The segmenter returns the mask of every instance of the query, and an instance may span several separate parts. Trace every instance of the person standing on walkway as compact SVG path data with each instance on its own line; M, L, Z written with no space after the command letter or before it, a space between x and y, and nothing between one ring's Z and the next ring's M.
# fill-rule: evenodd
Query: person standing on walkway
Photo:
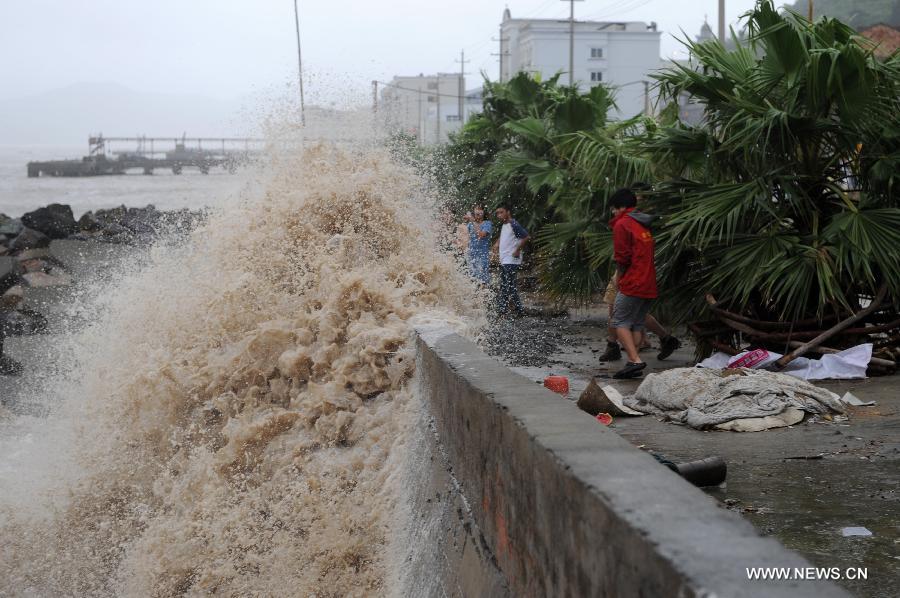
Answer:
M601 362L618 361L622 356L621 350L618 340L616 330L612 325L615 299L618 291L617 277L615 273L611 278L604 294L603 300L608 307L607 346L605 352L597 358ZM681 347L681 342L658 322L654 316L648 313L645 319L645 329L657 335L660 340L660 350L657 356L658 360L665 360L676 350ZM635 195L638 204L646 198L646 194L652 190L652 186L644 182L635 182L630 187ZM640 336L638 347L639 351L651 347L645 330Z
M636 210L637 199L631 189L618 189L610 198L613 214L610 224L613 232L613 258L616 264L618 288L614 304L611 326L615 328L619 342L626 351L628 359L625 366L614 374L614 378L632 378L640 376L646 365L640 358L638 347L644 332L646 319L651 303L657 296L654 248L654 240L649 227L653 218Z
M480 283L486 286L490 284L489 262L490 238L493 231L493 225L489 220L485 220L485 214L483 206L475 206L472 211L472 215L467 224L469 238L468 245L468 265L471 276Z
M605 351L597 358L601 362L617 361L623 358L617 335L616 330L612 325L614 314L614 305L618 289L616 274L611 278L602 300L608 307L607 345ZM657 335L660 340L660 349L656 359L664 360L670 356L674 351L681 347L681 341L660 324L653 315L648 313L645 320L645 329ZM650 347L645 331L641 336L638 348L642 350Z
M500 265L500 285L497 309L498 315L502 317L507 314L511 303L516 316L524 316L524 309L519 296L517 286L517 273L522 261L522 251L524 246L530 238L528 233L512 216L510 205L504 204L496 209L496 215L502 224L499 238L495 245L498 249Z

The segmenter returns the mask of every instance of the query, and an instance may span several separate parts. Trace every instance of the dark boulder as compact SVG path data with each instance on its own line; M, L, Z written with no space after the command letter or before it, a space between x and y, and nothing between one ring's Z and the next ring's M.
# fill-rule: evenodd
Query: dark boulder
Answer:
M20 219L10 219L0 224L0 233L8 237L14 237L21 233L24 227Z
M47 259L50 255L50 250L46 247L39 248L27 249L20 251L16 257L17 260L21 263L27 260L36 259Z
M149 205L145 208L129 208L119 221L120 224L138 236L146 237L155 235L159 226L162 215L153 205Z
M80 231L89 232L96 232L102 230L104 224L90 211L89 211L82 215L77 224Z
M115 223L111 223L104 226L102 233L102 240L111 243L132 243L135 239L134 235L131 230L121 225Z
M65 238L77 231L77 224L70 206L62 204L52 204L22 215L22 223L27 227L42 233L51 239L58 239Z
M15 360L10 357L3 354L3 340L1 335L0 338L0 376L18 376L24 371L24 367L22 363Z
M16 258L12 257L0 257L0 295L18 283L23 272L23 268Z
M48 319L40 313L31 309L25 308L20 309L4 313L2 325L6 336L26 336L38 334L46 332L49 324Z
M118 225L127 212L127 208L123 205L118 207L109 209L101 209L94 211L93 216L98 222L105 225L114 223Z
M24 228L20 234L9 244L9 248L13 251L18 251L36 248L48 247L51 241L49 237L39 231L28 228Z

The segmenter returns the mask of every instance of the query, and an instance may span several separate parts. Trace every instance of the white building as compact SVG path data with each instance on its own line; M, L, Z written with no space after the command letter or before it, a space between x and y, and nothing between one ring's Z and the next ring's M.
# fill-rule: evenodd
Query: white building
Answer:
M576 19L574 30L573 80L584 90L603 82L615 87L618 112L610 115L615 118L628 118L644 112L650 112L655 102L651 80L648 75L660 66L660 34L655 23L582 21ZM507 81L520 70L538 74L544 79L563 71L560 83L568 84L570 45L570 25L567 20L547 19L514 19L508 8L504 11L501 25L500 80Z
M449 133L457 131L461 126L467 111L467 94L465 90L465 78L459 73L439 73L435 75L395 76L381 91L378 109L386 125L389 130L401 130L416 137L422 145L446 141Z
M481 113L483 110L483 95L484 91L483 86L466 91L466 101L464 107L464 122L467 122L473 115Z

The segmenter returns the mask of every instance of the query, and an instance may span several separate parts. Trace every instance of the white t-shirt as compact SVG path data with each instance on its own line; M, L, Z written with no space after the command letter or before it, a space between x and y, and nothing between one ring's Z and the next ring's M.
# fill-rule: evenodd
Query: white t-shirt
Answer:
M527 236L527 232L514 219L510 222L502 225L499 242L499 255L501 264L511 264L520 265L523 261L521 251L518 257L514 257L513 253L516 249L521 239Z

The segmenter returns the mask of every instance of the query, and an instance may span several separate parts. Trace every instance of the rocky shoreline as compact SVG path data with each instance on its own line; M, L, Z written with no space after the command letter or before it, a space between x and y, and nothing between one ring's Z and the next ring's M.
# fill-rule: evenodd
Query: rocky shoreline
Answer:
M64 288L75 283L77 278L85 273L78 267L100 247L113 247L117 245L146 246L163 236L186 234L205 218L205 212L185 209L167 212L158 210L152 205L142 208L128 208L124 206L103 210L89 211L76 220L70 206L63 204L50 204L13 219L0 213L0 375L16 375L22 372L22 364L3 353L4 339L8 336L37 334L46 330L48 323L46 316L27 305L26 298L37 289L56 287Z

